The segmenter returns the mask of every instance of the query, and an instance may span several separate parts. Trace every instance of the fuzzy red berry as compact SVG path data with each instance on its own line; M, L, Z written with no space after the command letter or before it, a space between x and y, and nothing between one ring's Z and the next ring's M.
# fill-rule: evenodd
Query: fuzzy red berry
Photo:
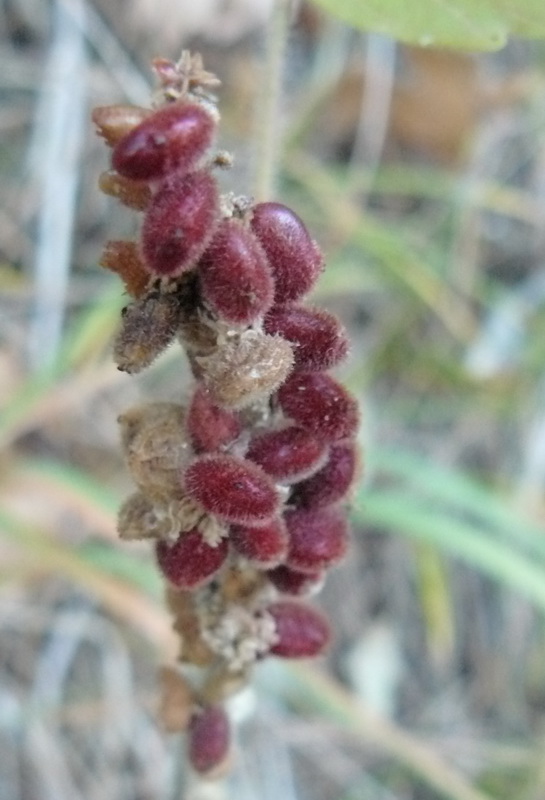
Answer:
M301 480L316 471L324 462L327 456L327 446L307 430L294 426L290 426L279 430L268 431L253 438L249 445L246 457L260 466L277 481L286 482L293 482Z
M314 371L327 370L339 364L348 354L348 337L335 316L323 310L294 304L285 306L276 306L267 313L264 322L264 328L267 333L280 335L294 345L294 368Z
M188 433L193 447L196 453L213 452L231 443L241 433L241 423L236 413L219 407L213 401L209 393L204 386L198 385L195 391L187 412L186 423Z
M250 324L263 315L272 305L274 293L274 280L264 252L253 233L237 219L227 219L221 223L213 239L200 261L198 267L201 283L202 296L219 318L232 324Z
M283 564L271 570L266 573L268 579L280 592L291 595L302 595L307 593L320 584L323 579L324 575L323 571L309 572L300 572L290 568Z
M199 258L212 236L217 225L219 201L216 182L209 172L203 170L184 175L175 175L164 182L151 201L145 214L142 229L141 247L145 262L150 272L158 276L176 276L191 268Z
M222 539L216 547L212 547L204 541L200 532L196 528L186 532L182 532L177 540L172 544L166 541L159 541L156 545L156 554L159 566L166 579L173 585L181 589L194 589L206 583L220 568L226 559L228 551L228 543L226 538Z
M310 606L294 601L285 600L271 604L267 610L275 621L277 640L270 650L271 653L278 656L290 658L313 657L321 653L329 644L331 637L331 630L328 622L322 613Z
M192 767L198 772L206 775L212 773L222 765L228 757L230 746L230 726L227 714L222 706L209 706L194 714L190 720L188 732L189 736L188 744L189 754L189 761Z
M289 551L286 561L287 566L298 571L312 573L328 567L337 562L344 556L347 548L348 534L348 527L345 515L338 507L329 507L324 509L313 511L295 509L286 512L284 516L290 539Z
M211 144L215 126L213 119L206 109L198 103L176 102L160 108L116 143L112 155L112 165L121 175L132 180L146 181L160 179L169 171L188 172L193 169Z
M324 467L306 480L298 484L295 488L291 499L298 506L310 509L322 508L342 500L350 490L356 476L359 463L357 445L352 442L342 442L331 446L328 459Z
M288 549L288 535L286 527L282 519L279 517L260 527L234 526L230 527L229 539L237 551L251 562L262 569L268 569L281 563L287 555Z
M280 497L272 481L261 468L249 461L226 455L205 455L195 459L185 471L183 480L186 492L203 507L206 511L230 522L246 525L251 525L265 523L274 517L279 507Z
M272 270L275 281L275 303L281 304L296 300L306 294L312 287L320 274L323 263L321 254L317 246L310 236L306 227L297 214L284 205L272 202L266 202L255 205L251 219L251 227L264 249Z
M351 437L356 433L359 419L357 402L342 385L323 372L296 372L290 376L278 391L277 395L282 409L294 422L310 431L325 441L333 441Z

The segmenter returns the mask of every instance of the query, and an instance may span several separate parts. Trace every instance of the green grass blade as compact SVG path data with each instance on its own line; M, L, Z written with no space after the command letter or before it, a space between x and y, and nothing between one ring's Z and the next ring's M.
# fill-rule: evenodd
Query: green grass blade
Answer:
M488 533L512 542L514 547L545 560L545 530L525 517L523 511L511 508L506 500L497 496L490 490L462 472L442 467L417 455L398 449L378 449L370 454L369 463L371 471L402 479L412 490L435 504L444 504L457 512L479 521L483 534Z
M73 464L68 464L50 459L36 459L20 460L17 464L17 470L37 478L47 484L57 486L61 490L94 506L101 511L114 516L118 510L121 500L117 492L113 491Z
M354 511L355 520L363 526L375 526L380 529L432 545L459 559L508 588L515 590L545 613L545 560L525 555L510 543L490 538L482 532L482 528L465 520L456 519L451 515L441 512L402 490L373 490L358 498Z

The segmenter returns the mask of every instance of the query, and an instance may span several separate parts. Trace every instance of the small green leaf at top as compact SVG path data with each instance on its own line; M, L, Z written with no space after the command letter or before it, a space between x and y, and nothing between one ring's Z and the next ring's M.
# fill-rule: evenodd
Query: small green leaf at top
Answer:
M314 2L335 17L359 29L384 34L414 45L490 51L504 47L509 35L540 39L545 38L545 0L314 0Z

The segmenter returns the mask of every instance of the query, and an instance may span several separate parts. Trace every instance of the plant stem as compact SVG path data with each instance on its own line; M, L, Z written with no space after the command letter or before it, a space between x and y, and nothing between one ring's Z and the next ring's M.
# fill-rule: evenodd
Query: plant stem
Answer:
M275 185L278 168L278 157L281 127L280 123L281 111L282 85L284 58L292 0L276 0L267 29L263 78L259 85L259 97L257 102L256 139L256 159L254 185L254 195L257 202L271 198L274 194Z

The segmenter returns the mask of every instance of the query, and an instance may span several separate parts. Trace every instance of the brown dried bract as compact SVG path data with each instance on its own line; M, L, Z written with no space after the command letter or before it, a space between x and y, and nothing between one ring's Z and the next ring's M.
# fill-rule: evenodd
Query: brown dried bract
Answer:
M266 584L266 579L261 571L250 568L244 568L239 565L235 565L225 572L221 589L225 604L227 605L232 602L250 602L254 600L263 589Z
M153 110L141 107L125 104L114 104L116 105L101 106L94 109L92 113L92 119L96 126L98 134L105 140L108 145L112 147L122 138L151 114Z
M99 175L99 189L105 194L115 198L124 205L132 209L139 211L144 211L148 206L152 196L151 188L147 184L134 181L119 175L115 170L107 170Z
M178 329L178 337L190 357L209 355L214 351L217 339L217 333L213 326L207 323L203 316L199 315L198 311L195 310L183 318Z
M181 637L181 645L179 657L180 661L202 667L210 665L216 657L212 650L202 639L200 624L194 605L194 596L191 592L177 590L171 586L166 587L166 603L173 617L173 629Z
M121 430L122 445L129 470L137 485L150 497L169 500L181 496L179 475L189 452L185 437L184 408L174 403L156 402L133 408L123 413L118 419Z
M184 496L179 489L177 497L171 488L157 477L155 485L147 487L153 499L140 492L131 495L122 506L118 515L118 532L121 538L129 540L146 539L155 539L173 542L182 534L195 528L203 529L203 539L213 545L226 535L226 530L218 522L204 514L202 509L192 499ZM207 538L207 524L216 523Z
M221 82L215 74L204 69L202 57L199 53L191 54L189 50L184 50L178 62L163 58L157 58L152 61L152 67L160 83L160 89L158 90L159 100L163 102L175 101L189 94L197 96L208 97L211 91L219 86Z
M139 255L137 245L134 241L110 240L106 244L99 263L103 267L119 275L122 280L129 295L138 299L144 295L150 282L150 276Z
M120 538L127 540L139 540L155 538L156 534L158 521L151 501L140 492L136 492L127 498L119 510L118 514L117 527Z
M130 374L135 374L151 364L173 341L177 332L182 311L177 294L154 288L145 295L123 309L121 327L114 341L114 359L119 369Z
M204 382L218 405L228 408L240 409L271 395L285 380L293 367L293 353L290 344L280 336L272 336L253 330L248 330L243 333L228 337L211 355L197 358L198 363L202 370Z

